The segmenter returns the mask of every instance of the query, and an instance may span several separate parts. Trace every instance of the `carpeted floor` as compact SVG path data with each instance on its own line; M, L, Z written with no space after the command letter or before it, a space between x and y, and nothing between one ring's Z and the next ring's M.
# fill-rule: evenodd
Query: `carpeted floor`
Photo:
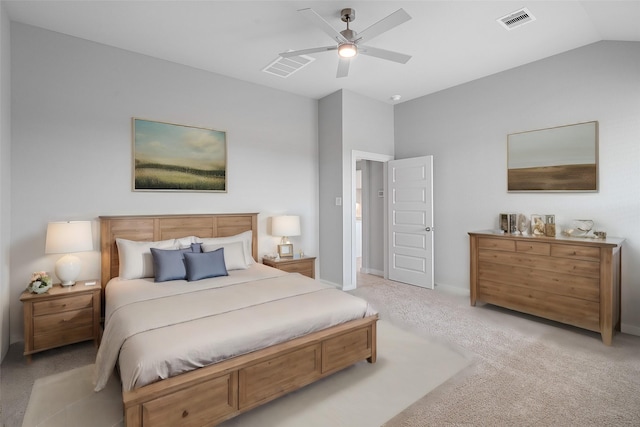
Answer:
M421 426L640 426L640 337L617 333L610 347L603 345L598 334L487 305L470 307L468 296L449 294L441 290L432 291L367 276L353 293L367 299L381 311L382 317L415 333L448 342L476 355L472 365L389 421L385 427Z
M470 307L468 296L448 293L440 288L433 291L384 280L375 276L358 275L358 288L353 293L369 300L381 313L382 318L403 329L431 340L440 341L471 357L471 365L387 422L385 427L447 426L640 426L640 337L617 333L611 347L604 346L598 334L490 306ZM2 419L6 427L20 426L34 379L94 362L95 351L89 342L54 350L35 356L32 365L25 365L20 344L13 344L1 367Z

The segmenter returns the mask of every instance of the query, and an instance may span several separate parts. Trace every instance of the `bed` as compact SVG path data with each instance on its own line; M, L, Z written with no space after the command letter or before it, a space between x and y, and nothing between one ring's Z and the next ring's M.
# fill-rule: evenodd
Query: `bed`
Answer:
M103 295L108 299L104 309L105 329L96 365L104 365L104 360L116 355L123 386L124 421L127 427L180 425L185 426L215 425L363 360L376 363L376 313L368 306L360 314L352 313L352 301L361 304L361 300L302 275L285 273L257 263L257 213L233 214L162 215L152 216L100 216ZM158 286L149 278L129 281L119 278L120 266L117 239L140 242L153 242L197 236L204 241L240 235L249 236L246 241L252 264L247 269L230 271L228 276L194 281L167 281ZM186 361L173 367L163 352L182 347L195 349ZM148 298L160 302L159 306L140 295L151 293L160 288L166 295ZM122 343L112 337L125 328L131 336ZM187 306L190 318L181 318L181 312L166 307ZM135 298L125 302L119 289L124 289ZM137 361L145 350L153 361ZM157 324L161 317L171 318L166 326ZM139 366L156 366L148 375ZM106 374L103 367L96 375L97 381ZM211 315L203 316L206 310L218 311ZM172 341L164 336L165 328ZM291 305L304 308L291 310ZM282 335L285 326L289 335Z

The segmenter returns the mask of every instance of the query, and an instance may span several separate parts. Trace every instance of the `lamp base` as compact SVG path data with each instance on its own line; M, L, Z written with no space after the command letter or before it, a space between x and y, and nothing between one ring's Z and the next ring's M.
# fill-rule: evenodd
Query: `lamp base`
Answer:
M74 255L67 254L62 257L56 262L55 267L55 271L56 275L61 282L61 286L71 286L75 284L75 282L79 275L81 267L81 263L79 258Z

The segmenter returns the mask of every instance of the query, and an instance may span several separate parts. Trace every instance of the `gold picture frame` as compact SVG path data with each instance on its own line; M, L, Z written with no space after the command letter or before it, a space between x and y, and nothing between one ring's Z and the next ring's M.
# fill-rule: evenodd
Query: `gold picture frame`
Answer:
M227 192L227 161L226 132L212 129L142 119L133 117L132 122L133 156L132 168L133 182L133 191L178 191L201 192Z
M293 244L279 244L278 247L278 254L280 258L292 258L293 256Z

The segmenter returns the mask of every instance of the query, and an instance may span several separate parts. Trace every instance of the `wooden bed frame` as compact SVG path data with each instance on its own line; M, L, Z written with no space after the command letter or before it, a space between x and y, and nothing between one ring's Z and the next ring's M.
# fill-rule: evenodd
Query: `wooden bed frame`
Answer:
M376 362L376 323L379 316L375 315L345 323L286 342L198 369L133 390L123 392L124 422L126 427L151 426L212 426L327 376L364 359L371 363ZM201 237L226 237L249 230L253 230L252 255L257 261L257 213L217 214L120 216L101 216L101 244L102 286L106 287L110 279L118 275L119 267L116 238L143 241L154 241L195 235Z

